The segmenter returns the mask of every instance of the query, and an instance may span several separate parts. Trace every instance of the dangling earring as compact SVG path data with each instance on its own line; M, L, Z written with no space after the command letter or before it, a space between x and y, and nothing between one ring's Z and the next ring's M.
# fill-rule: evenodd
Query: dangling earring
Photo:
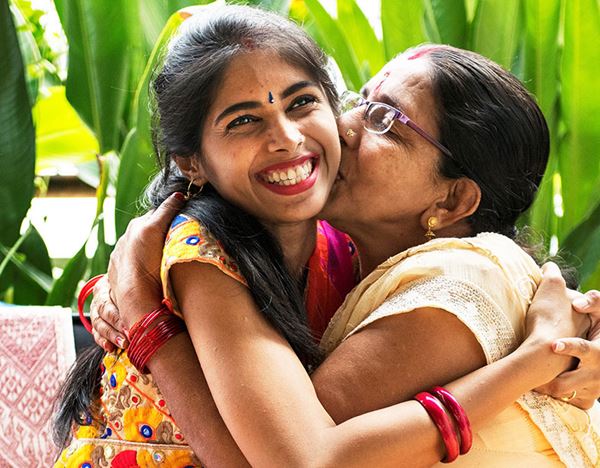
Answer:
M201 192L203 191L204 185L201 185L197 191L193 193L191 192L194 181L198 179L199 178L192 178L189 183L186 191L185 198L186 201L190 199Z
M436 237L436 236L432 229L436 227L438 224L438 218L433 216L428 218L427 225L428 229L425 234L425 237L429 240L430 240Z

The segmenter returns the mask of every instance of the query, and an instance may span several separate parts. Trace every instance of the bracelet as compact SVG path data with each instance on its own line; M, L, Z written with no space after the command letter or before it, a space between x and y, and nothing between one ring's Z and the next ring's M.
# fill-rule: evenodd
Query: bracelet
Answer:
M139 334L143 335L147 330L147 329L155 320L164 315L168 315L170 312L163 303L158 308L146 314L131 327L128 333L128 337L130 342L136 339L137 335Z
M102 274L94 277L87 281L85 285L82 288L78 296L78 311L80 320L82 324L91 335L93 331L91 324L84 314L84 305L86 300L92 292L95 285L104 275Z
M459 445L458 436L455 430L454 425L446 411L444 406L438 399L428 392L422 392L415 395L414 399L418 401L424 408L437 427L441 435L445 445L446 451L446 457L440 461L444 463L449 463L455 461L459 454Z
M430 392L441 401L453 416L458 426L461 441L460 444L460 454L463 455L467 453L471 449L473 440L470 422L466 413L463 408L453 395L449 391L442 387L436 386Z
M173 337L186 330L182 320L175 316L167 313L167 317L145 334L141 333L146 329L137 332L131 342L128 351L128 356L130 361L138 371L144 374L148 374L147 363L160 347ZM156 317L160 317L162 313L157 314L155 310L148 315L152 314Z

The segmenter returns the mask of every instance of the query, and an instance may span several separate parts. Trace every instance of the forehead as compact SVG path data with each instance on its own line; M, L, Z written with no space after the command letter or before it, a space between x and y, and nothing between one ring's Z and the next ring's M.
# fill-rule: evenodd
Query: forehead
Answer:
M411 109L419 109L433 104L433 97L431 93L431 85L430 70L427 60L421 58L409 60L402 56L391 61L364 86L363 91L369 101L381 101L401 108L407 112Z
M249 100L261 100L266 99L269 91L276 95L292 83L300 81L311 81L310 77L306 71L285 61L281 56L274 52L257 50L241 54L233 58L225 70L215 96L215 104Z

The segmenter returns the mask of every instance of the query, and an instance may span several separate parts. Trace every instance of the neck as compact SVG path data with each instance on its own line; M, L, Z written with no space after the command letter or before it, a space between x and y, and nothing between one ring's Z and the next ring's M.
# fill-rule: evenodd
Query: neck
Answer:
M282 249L286 266L294 278L300 279L303 275L304 269L315 248L316 236L316 220L309 220L301 222L290 224L267 225L267 227L280 244Z
M347 229L346 231L352 238L358 249L361 267L361 274L363 278L373 271L376 267L391 257L403 251L426 242L423 229L417 225L410 227L404 225L404 229L397 224L381 225L364 229ZM465 220L436 232L437 238L450 237L468 237L473 235L471 228Z

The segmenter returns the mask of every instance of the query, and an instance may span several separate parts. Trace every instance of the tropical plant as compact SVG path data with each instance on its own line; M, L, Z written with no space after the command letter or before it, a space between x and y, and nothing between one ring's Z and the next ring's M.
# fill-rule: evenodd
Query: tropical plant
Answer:
M159 51L186 15L174 12L191 4L212 3L189 0L150 1L146 0L54 0L69 44L69 67L65 83L53 76L46 93L39 97L40 67L23 67L7 0L0 0L0 78L0 201L5 208L0 215L0 297L18 303L70 304L82 277L105 270L112 246L104 240L104 220L111 208L103 202L111 191L116 190L115 213L117 237L123 233L129 220L138 213L138 199L155 168L151 142L148 83L160 58ZM536 203L523 220L547 236L552 249L565 248L581 260L579 268L585 287L600 287L600 160L594 153L600 137L600 96L596 93L600 78L600 17L598 0L380 0L380 27L373 27L354 0L338 0L336 14L330 14L318 0L258 0L253 2L300 20L317 41L334 58L348 87L356 90L398 52L426 41L451 44L481 52L516 73L537 97L550 125L552 137L551 161ZM42 239L25 218L33 193L35 147L38 152L38 164L67 157L77 162L96 158L97 208L90 238L99 244L92 258L88 258L85 243L66 265L60 278L52 281L50 261ZM19 43L27 65L45 57L36 28L19 28ZM46 124L42 116L60 109L71 116L54 126ZM13 0L13 16L18 19L25 0ZM32 104L39 126L34 135L31 114ZM31 21L31 11L22 16Z

